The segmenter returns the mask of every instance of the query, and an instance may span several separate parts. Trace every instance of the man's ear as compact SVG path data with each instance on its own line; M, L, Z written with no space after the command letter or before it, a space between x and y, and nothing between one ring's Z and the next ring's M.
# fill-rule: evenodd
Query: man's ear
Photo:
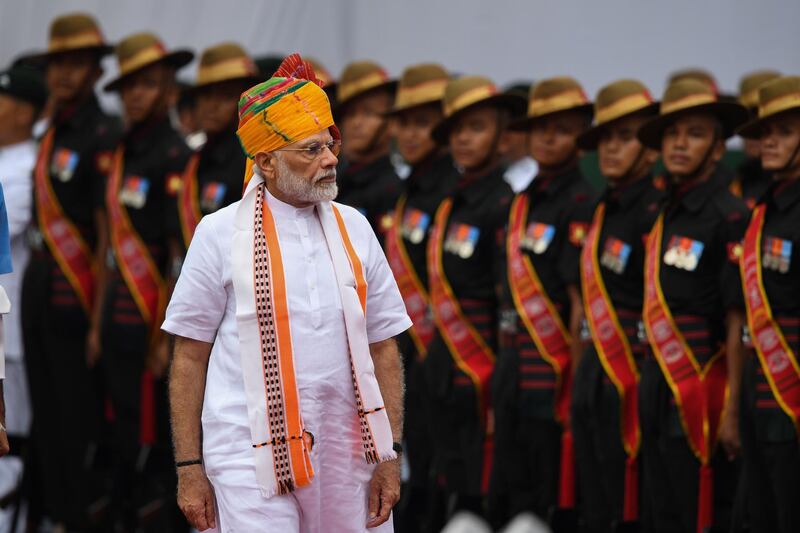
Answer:
M267 152L258 152L254 158L254 163L259 169L265 179L275 179L277 175L277 160L274 154Z
M712 155L712 159L715 163L721 160L726 150L725 141L719 138L715 143L714 149Z

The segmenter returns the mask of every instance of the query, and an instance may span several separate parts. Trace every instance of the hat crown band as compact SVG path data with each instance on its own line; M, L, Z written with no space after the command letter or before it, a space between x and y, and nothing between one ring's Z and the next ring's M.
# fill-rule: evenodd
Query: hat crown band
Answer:
M385 72L376 70L351 81L340 81L338 88L338 92L337 97L340 102L350 99L357 94L362 93L379 86L388 81L388 77Z
M788 94L781 95L763 103L759 107L758 118L765 118L793 108L800 108L800 91L796 91Z
M660 114L663 115L706 104L712 103L716 103L717 99L715 95L710 93L697 93L695 94L691 94L669 101L662 101L660 110Z
M145 66L158 61L166 56L166 51L161 43L155 42L146 47L136 51L130 56L126 58L120 58L120 75L124 75L128 73L139 69Z
M56 52L84 48L105 46L102 34L96 29L86 29L74 34L54 35L50 37L48 45L48 52Z
M623 96L604 105L597 104L595 113L596 121L596 125L600 125L617 119L617 118L643 110L652 105L653 101L648 93L635 93Z
M401 85L398 89L395 104L395 108L402 108L409 107L425 103L434 103L440 101L443 97L448 80L446 79L434 79L426 81L413 85Z
M444 113L445 117L449 117L461 110L499 93L497 89L493 84L484 84L469 89L444 102Z
M575 108L587 105L589 102L582 90L576 88L547 97L540 97L534 96L530 99L528 107L528 118L534 118L543 115Z
M256 66L250 58L246 56L242 56L227 59L212 63L198 66L197 85L205 85L211 83L233 79L252 77L256 77L257 71Z

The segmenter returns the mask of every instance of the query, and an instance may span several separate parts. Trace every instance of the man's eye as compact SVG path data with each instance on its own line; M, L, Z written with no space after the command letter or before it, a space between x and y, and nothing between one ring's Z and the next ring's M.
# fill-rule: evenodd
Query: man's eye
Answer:
M307 147L306 150L308 154L314 156L320 153L321 149L322 149L322 145L316 144L312 144Z

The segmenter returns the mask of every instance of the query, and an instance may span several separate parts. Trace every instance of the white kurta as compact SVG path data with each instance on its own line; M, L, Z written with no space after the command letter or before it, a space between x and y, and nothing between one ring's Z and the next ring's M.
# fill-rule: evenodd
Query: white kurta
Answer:
M170 303L163 329L173 334L214 344L210 357L202 416L204 465L214 487L218 505L218 527L222 532L257 531L307 532L328 531L366 531L368 486L374 466L365 463L356 411L343 313L331 259L321 226L313 207L297 209L266 194L275 219L285 268L291 331L301 409L306 429L316 437L311 457L316 474L311 485L286 496L262 497L258 489L240 360L235 298L231 275L231 241L238 202L202 219L190 247ZM339 206L353 244L364 265L368 285L367 308L367 335L370 343L386 340L409 328L411 323L386 259L367 220L351 207ZM391 531L391 522L371 531Z
M538 172L538 164L533 158L526 156L508 165L504 175L504 179L509 185L515 193L523 192L535 178Z

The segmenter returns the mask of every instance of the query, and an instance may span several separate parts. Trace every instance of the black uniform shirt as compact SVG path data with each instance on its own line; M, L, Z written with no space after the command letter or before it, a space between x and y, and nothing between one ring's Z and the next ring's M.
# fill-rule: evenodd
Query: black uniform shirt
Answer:
M234 130L210 138L200 151L200 158L197 173L199 200L198 204L203 215L209 214L242 198L245 163L246 159Z
M760 159L756 158L748 158L738 167L735 180L735 188L738 188L742 199L749 209L753 209L757 202L769 188L771 181L770 173L766 172L761 165Z
M634 183L626 185L618 190L608 189L602 199L606 205L606 209L598 246L597 257L604 283L613 305L617 308L640 312L642 307L644 276L644 242L658 215L661 200L664 193L654 185L652 177L648 176Z
M387 154L368 164L351 163L341 174L339 193L336 200L341 203L356 208L369 220L381 243L387 230L391 227L391 215L402 189L402 182L396 174L390 158Z

